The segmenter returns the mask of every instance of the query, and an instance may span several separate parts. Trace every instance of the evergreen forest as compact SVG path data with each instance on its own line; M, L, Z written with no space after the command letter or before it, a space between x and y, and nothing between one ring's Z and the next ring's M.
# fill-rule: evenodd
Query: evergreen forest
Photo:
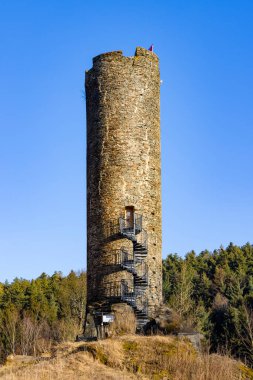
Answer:
M183 258L176 254L169 254L163 263L164 268L163 275L164 296L166 301L176 313L174 319L173 330L182 328L202 332L205 338L207 347L210 351L233 356L240 359L253 368L253 246L248 243L241 247L230 243L226 249L222 247L212 252L206 250L197 255L193 250Z
M6 356L10 354L29 355L37 356L44 352L49 351L54 343L65 341L74 341L77 334L82 330L85 314L86 292L86 275L84 272L76 273L72 270L68 276L64 276L59 272L55 272L51 277L43 273L36 279L31 281L16 278L12 283L5 282L4 284L0 283L0 361L4 360Z

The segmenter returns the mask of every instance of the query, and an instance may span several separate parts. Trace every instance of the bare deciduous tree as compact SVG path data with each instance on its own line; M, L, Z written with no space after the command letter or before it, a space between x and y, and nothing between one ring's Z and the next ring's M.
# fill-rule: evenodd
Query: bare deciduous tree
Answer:
M6 311L2 318L2 322L0 326L2 336L5 338L10 351L15 356L17 337L19 315L18 311L14 308L10 308L10 309Z

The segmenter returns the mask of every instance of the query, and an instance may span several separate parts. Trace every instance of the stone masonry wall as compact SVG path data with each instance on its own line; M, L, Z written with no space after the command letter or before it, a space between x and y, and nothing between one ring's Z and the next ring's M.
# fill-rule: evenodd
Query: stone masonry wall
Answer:
M143 227L148 231L148 254L147 258L149 283L148 294L149 313L152 317L154 310L162 301L161 214L161 178L160 155L160 79L158 58L154 53L142 48L137 48L134 57L124 57L121 51L102 54L93 59L93 66L86 74L87 138L87 243L88 303L92 304L93 300L99 299L99 288L109 281L120 280L124 278L131 280L133 276L125 271L111 271L110 267L113 253L122 246L127 246L132 250L132 243L126 239L109 240L107 236L105 226L113 220L124 214L126 206L134 206L136 213L143 215Z

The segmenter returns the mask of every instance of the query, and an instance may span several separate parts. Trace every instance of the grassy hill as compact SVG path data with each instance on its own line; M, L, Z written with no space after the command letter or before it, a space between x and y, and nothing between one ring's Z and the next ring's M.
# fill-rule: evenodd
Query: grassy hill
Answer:
M237 380L241 379L248 380L253 379L253 372L241 363L226 356L203 354L197 353L187 340L180 340L171 336L153 336L149 337L132 335L128 335L96 342L62 343L54 347L49 351L37 358L30 356L9 356L5 364L0 369L0 378L8 380L50 380L61 379L65 380L80 379L100 379L125 380L129 379L180 380Z

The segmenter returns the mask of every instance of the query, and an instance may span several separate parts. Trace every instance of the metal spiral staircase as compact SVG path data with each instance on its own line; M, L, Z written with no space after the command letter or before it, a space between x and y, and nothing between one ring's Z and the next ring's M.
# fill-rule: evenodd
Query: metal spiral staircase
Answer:
M137 330L141 330L148 321L148 304L145 292L148 286L148 273L146 259L148 251L148 245L147 232L142 227L142 216L135 214L132 222L121 216L116 222L112 221L109 227L108 236L117 235L116 237L129 239L133 244L133 249L131 253L126 247L122 247L117 253L116 261L120 265L121 269L131 273L133 277L133 285L129 285L127 281L125 280L108 284L107 295L113 301L126 303L132 307L136 316L137 324Z

